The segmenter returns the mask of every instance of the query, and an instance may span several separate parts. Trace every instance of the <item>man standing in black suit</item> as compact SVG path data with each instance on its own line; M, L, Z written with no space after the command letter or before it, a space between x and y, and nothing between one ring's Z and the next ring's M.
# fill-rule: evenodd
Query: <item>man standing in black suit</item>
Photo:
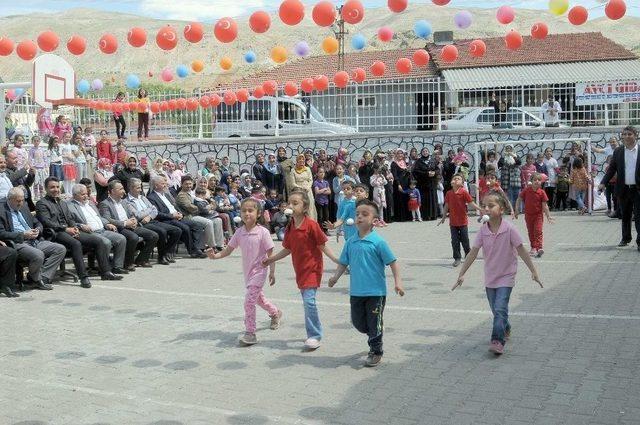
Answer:
M623 129L622 134L623 146L618 147L613 153L610 165L599 186L599 190L603 190L614 175L618 175L615 185L615 194L618 198L622 217L622 238L618 246L622 247L627 245L632 241L631 224L632 217L634 217L635 226L637 235L636 241L638 246L638 251L640 251L640 160L638 157L639 148L638 143L638 130L632 126L628 126Z

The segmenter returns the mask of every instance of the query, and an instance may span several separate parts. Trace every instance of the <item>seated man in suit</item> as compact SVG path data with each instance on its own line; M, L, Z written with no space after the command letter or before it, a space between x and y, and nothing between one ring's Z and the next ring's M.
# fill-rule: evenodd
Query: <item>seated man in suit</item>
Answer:
M16 187L9 190L6 202L0 202L0 239L6 242L9 241L13 242L18 253L18 260L28 262L28 282L41 290L52 290L51 282L60 264L64 260L66 253L66 248L61 244L44 240L42 234L43 226L30 212L26 204L23 189Z
M125 207L131 214L137 218L139 225L158 234L159 238L157 243L158 255L158 264L167 265L172 262L175 262L174 255L177 243L180 239L182 232L180 228L170 224L156 220L158 211L143 194L142 181L136 178L131 178L128 182L128 196L123 201Z
M204 225L185 218L176 208L175 200L168 191L168 185L166 177L162 176L156 176L150 180L152 189L147 198L158 210L157 220L179 227L182 231L182 240L192 258L207 258L207 256L203 251L204 245L202 241L204 234Z
M147 268L152 267L149 261L152 252L158 242L158 235L154 232L139 225L137 218L130 210L128 211L122 200L125 193L122 183L118 180L111 180L108 185L108 190L109 196L99 204L99 209L101 216L105 218L109 223L116 226L120 234L126 237L127 241L126 245L125 268L131 267L134 264L139 267L143 267ZM140 236L143 240L143 245L137 257L134 259Z
M182 177L181 182L181 188L176 197L176 205L178 210L183 214L185 218L198 222L204 226L204 234L206 243L209 247L222 249L224 236L221 219L213 220L199 215L199 207L194 204L191 192L194 187L194 182L191 176L187 175Z
M0 293L4 293L7 298L20 296L12 288L15 283L16 277L15 273L16 271L17 251L13 248L9 248L4 242L0 241Z

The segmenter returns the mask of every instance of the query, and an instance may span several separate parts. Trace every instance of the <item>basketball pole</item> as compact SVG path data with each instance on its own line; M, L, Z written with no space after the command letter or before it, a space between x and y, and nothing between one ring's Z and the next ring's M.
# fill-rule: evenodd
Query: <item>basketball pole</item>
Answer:
M16 103L25 95L27 89L31 88L32 84L31 82L23 82L21 83L0 83L0 117L3 124L0 130L0 141L4 144L7 136L6 131L4 126L4 122L6 117L11 111ZM6 90L15 89L19 88L24 89L23 93L17 97L7 105L5 100L6 94Z

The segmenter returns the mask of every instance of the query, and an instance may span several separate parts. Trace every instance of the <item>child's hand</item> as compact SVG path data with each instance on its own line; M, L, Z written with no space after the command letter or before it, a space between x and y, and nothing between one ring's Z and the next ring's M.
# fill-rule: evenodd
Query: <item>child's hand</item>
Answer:
M334 230L335 229L335 225L331 222L330 221L326 221L323 223L326 228L330 230Z
M218 258L216 252L215 254L215 250L213 248L209 248L205 250L205 252L207 255L209 259L216 259Z
M515 220L519 219L518 218L518 214L517 212L513 212L512 214L512 218Z
M338 280L338 279L333 276L334 277L329 278L328 282L328 286L331 288L334 287Z
M451 291L453 291L458 287L462 286L462 284L464 280L464 275L463 277L462 275L458 277L457 281L452 288Z
M403 297L405 293L402 285L399 281L398 283L396 283L394 288L396 293L397 294L402 297Z
M262 262L261 262L264 267L266 267L273 263L274 261L270 258L272 257L270 257L263 259Z
M270 273L269 276L268 281L269 279L269 284L270 286L274 286L276 282L275 278L275 274L274 273Z
M538 283L541 288L544 288L542 283L536 271L532 275L532 279L536 282Z
M547 218L549 223L552 224L556 223L555 222L555 219L553 217L549 216Z

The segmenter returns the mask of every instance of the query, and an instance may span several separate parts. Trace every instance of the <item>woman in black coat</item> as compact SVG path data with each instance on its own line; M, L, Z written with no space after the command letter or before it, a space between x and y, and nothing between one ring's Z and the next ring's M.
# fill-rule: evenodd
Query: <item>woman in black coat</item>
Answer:
M371 151L367 150L363 155L358 172L358 174L361 183L366 185L369 189L369 199L372 199L373 190L370 183L371 177L373 174L374 165L373 156Z
M435 158L432 158L428 148L424 147L420 152L420 156L415 162L413 166L413 175L416 181L416 186L420 192L422 204L420 209L423 220L433 220L437 219L438 213L438 208L437 189L439 178L439 170Z
M405 160L405 154L403 150L398 150L395 155L395 159L391 164L391 172L394 178L393 196L394 210L394 221L408 221L412 220L411 213L408 208L408 195L403 192L407 189L411 180L411 173Z
M447 153L447 157L444 162L443 169L443 181L444 193L451 189L451 181L456 170L456 164L452 161L455 156L455 151L450 149Z

